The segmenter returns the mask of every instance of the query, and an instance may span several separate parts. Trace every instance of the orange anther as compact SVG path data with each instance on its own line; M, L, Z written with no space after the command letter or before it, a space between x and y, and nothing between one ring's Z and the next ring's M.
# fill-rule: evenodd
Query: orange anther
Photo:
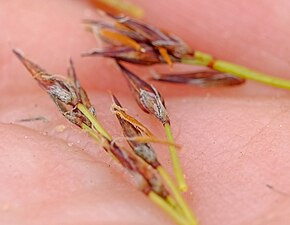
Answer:
M164 47L159 47L158 49L160 54L169 66L172 67L173 65L173 63L168 53L167 49L163 48Z
M100 31L100 35L104 36L106 38L124 45L129 46L137 50L137 51L141 51L142 49L142 47L134 40L129 37L124 35L117 32L112 31L108 29L101 29Z

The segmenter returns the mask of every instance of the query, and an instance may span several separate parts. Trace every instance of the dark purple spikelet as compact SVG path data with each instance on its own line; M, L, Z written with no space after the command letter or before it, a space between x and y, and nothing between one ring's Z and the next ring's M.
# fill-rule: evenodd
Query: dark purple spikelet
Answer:
M174 62L180 62L182 57L188 55L192 55L193 51L178 37L172 34L163 31L150 25L148 25L142 22L129 17L109 15L114 22L107 22L87 20L84 22L90 25L92 30L107 46L102 49L96 49L82 55L87 56L100 55L131 63L143 65L149 65L163 63L167 63L171 65ZM127 41L121 41L125 39Z
M150 45L159 48L157 47L162 47L167 49L169 53L178 58L185 55L190 54L192 54L192 51L188 45L180 38L175 35L172 34L161 30L153 26L144 23L135 19L125 16L118 17L114 16L112 17L119 23L127 27L136 33L144 37L146 43Z
M124 66L119 62L116 62L119 67L123 73L128 83L132 93L136 101L140 107L141 109L147 113L154 115L156 118L162 122L162 124L170 123L167 110L166 109L164 100L154 86L150 85L133 73Z
M213 87L228 86L232 86L239 85L245 82L245 79L239 78L232 75L215 71L211 71L208 70L204 71L192 72L173 74L156 74L151 78L154 80L164 82L175 83L192 85L202 87Z
M62 76L48 73L43 69L39 66L23 56L19 51L13 50L13 51L17 57L31 74L32 76L38 83L49 95L57 106L58 108L65 117L73 123L80 127L84 123L89 126L91 125L90 123L84 116L76 107L78 103L82 103L84 105L89 109L91 113L95 114L95 109L91 104L84 89L80 85L79 81L77 79L74 67L72 61L70 60L69 72L67 77Z
M143 49L147 50L144 52L140 52L130 47L126 46L117 46L105 47L101 49L93 49L90 51L82 54L82 56L94 56L94 55L112 58L117 60L126 62L134 64L145 65L151 65L156 64L161 62L162 60L158 54L154 51L154 49L149 46L145 45L141 45Z
M126 120L117 113L115 113L116 116L123 130L123 133L126 138L129 138L128 142L131 147L137 155L149 164L154 168L155 168L161 164L158 162L156 154L154 150L150 144L145 143L141 143L133 139L136 137L144 136L142 132L136 128L133 123ZM112 106L113 111L118 111L122 109L122 106L116 97L113 95L112 97L114 105ZM122 112L123 114L126 112Z

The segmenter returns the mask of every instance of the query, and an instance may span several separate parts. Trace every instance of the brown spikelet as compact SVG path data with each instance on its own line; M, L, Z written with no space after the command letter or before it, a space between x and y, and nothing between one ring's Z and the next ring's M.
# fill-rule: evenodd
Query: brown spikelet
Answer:
M160 63L168 63L171 67L174 62L180 62L182 57L185 55L193 55L192 51L181 39L174 35L129 17L119 16L108 15L115 21L113 23L107 22L87 20L84 22L91 27L92 32L107 44L108 46L101 50L93 50L82 55L86 56L99 55L106 57L110 57L119 60L142 65L150 65Z
M89 109L92 114L95 114L95 110L92 106L88 98L86 93L79 83L77 79L74 67L72 62L70 59L69 75L66 77L59 75L52 74L48 73L43 69L39 66L23 56L19 51L13 50L13 51L18 58L23 64L33 77L43 89L47 92L63 115L73 123L79 126L84 123L90 127L90 123L76 107L78 103L82 103L84 105Z
M128 138L128 142L137 155L153 167L155 168L161 164L158 162L156 154L150 144L145 143L141 143L137 141L134 140L135 137L143 136L144 135L143 131L145 130L145 136L147 132L147 128L142 130L138 129L140 126L140 122L135 119L131 121L131 116L129 121L126 117L126 119L118 113L122 107L120 103L117 98L113 95L112 97L114 105L113 106L114 113L115 113L118 120L123 130L124 136ZM138 123L137 127L136 125L136 120ZM142 127L144 127L143 124Z
M117 64L123 73L126 79L127 80L132 93L133 94L136 101L141 108L145 112L153 115L164 124L166 123L170 123L170 122L163 98L161 97L160 93L156 90L154 86L150 85L133 73L120 63L118 61Z
M212 71L206 70L208 71L189 72L185 73L169 74L162 74L160 75L156 73L152 78L153 79L157 81L181 84L185 84L197 86L202 87L209 87L230 86L239 85L245 82L245 79L239 78L234 76L230 74L222 73L216 71Z

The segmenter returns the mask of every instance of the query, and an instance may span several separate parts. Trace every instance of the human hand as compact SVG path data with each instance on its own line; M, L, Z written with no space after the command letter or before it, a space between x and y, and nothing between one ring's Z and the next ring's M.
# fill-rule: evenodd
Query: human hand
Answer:
M0 17L2 24L0 66L1 85L0 118L1 155L0 220L2 224L173 224L167 216L129 183L123 170L77 128L67 123L61 116L51 101L39 88L12 53L11 48L19 48L30 58L50 72L65 74L68 56L74 59L78 76L96 107L99 118L116 136L120 135L120 130L109 110L111 102L106 90L111 89L129 110L156 130L156 121L140 111L132 100L123 77L108 59L92 58L81 58L79 54L95 47L96 43L93 37L82 28L81 19L95 17L95 11L84 1L32 1L13 0L1 2ZM276 89L249 81L241 87L207 89L155 83L166 100L177 142L183 145L180 155L190 189L185 197L202 224L223 224L232 225L255 224L288 224L290 212L289 187L289 141L288 91ZM175 33L196 49L211 53L218 58L229 60L267 73L286 77L290 74L288 34L290 4L286 1L266 1L262 3L227 1L159 1L154 5L149 1L134 1L145 9L147 22ZM165 165L169 166L166 148L162 147L157 151ZM41 116L46 120L24 122L19 120ZM161 136L161 127L156 131Z

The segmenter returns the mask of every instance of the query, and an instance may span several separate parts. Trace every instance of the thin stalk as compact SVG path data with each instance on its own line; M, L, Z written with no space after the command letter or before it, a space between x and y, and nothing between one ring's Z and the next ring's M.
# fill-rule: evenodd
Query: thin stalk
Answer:
M173 197L169 195L166 197L166 201L173 207L177 209L177 208L180 209L176 202L174 198L171 198ZM181 210L180 212L182 213Z
M183 214L185 215L188 220L192 222L192 224L196 225L197 223L197 221L192 214L192 213L190 209L186 203L181 195L180 191L177 189L174 183L169 175L162 166L158 166L157 169L160 175L171 190L174 197Z
M253 80L262 83L280 88L286 89L290 90L290 80L279 78L263 73L255 71L246 67L241 66L236 64L221 60L215 60L212 56L205 53L199 52L195 52L195 53L194 57L188 57L181 59L181 63L192 65L198 65L207 66L217 71L228 73L235 75L238 77Z
M187 191L188 187L185 180L181 167L175 146L171 145L169 145L170 154L174 172L179 188L182 192L186 192ZM167 138L169 142L174 142L174 140L170 124L165 122L164 127Z
M100 137L95 133L97 132L94 132L94 130L85 124L83 122L82 127L82 129L86 131L92 138L93 136L93 139L95 139L97 143L100 143L101 141Z
M169 196L167 196L166 201L180 214L184 216L184 214L182 210L175 200L176 199L172 198L169 194Z
M182 225L189 225L188 220L186 220L179 214L178 213L172 206L168 204L168 202L155 193L154 192L150 192L148 196L149 196L149 199L161 208L166 212L174 219L177 224ZM189 224L191 225L195 225L193 224Z
M92 124L97 131L99 132L105 137L109 140L112 140L112 138L109 134L103 127L95 117L83 104L79 103L77 106L77 107L87 118Z

